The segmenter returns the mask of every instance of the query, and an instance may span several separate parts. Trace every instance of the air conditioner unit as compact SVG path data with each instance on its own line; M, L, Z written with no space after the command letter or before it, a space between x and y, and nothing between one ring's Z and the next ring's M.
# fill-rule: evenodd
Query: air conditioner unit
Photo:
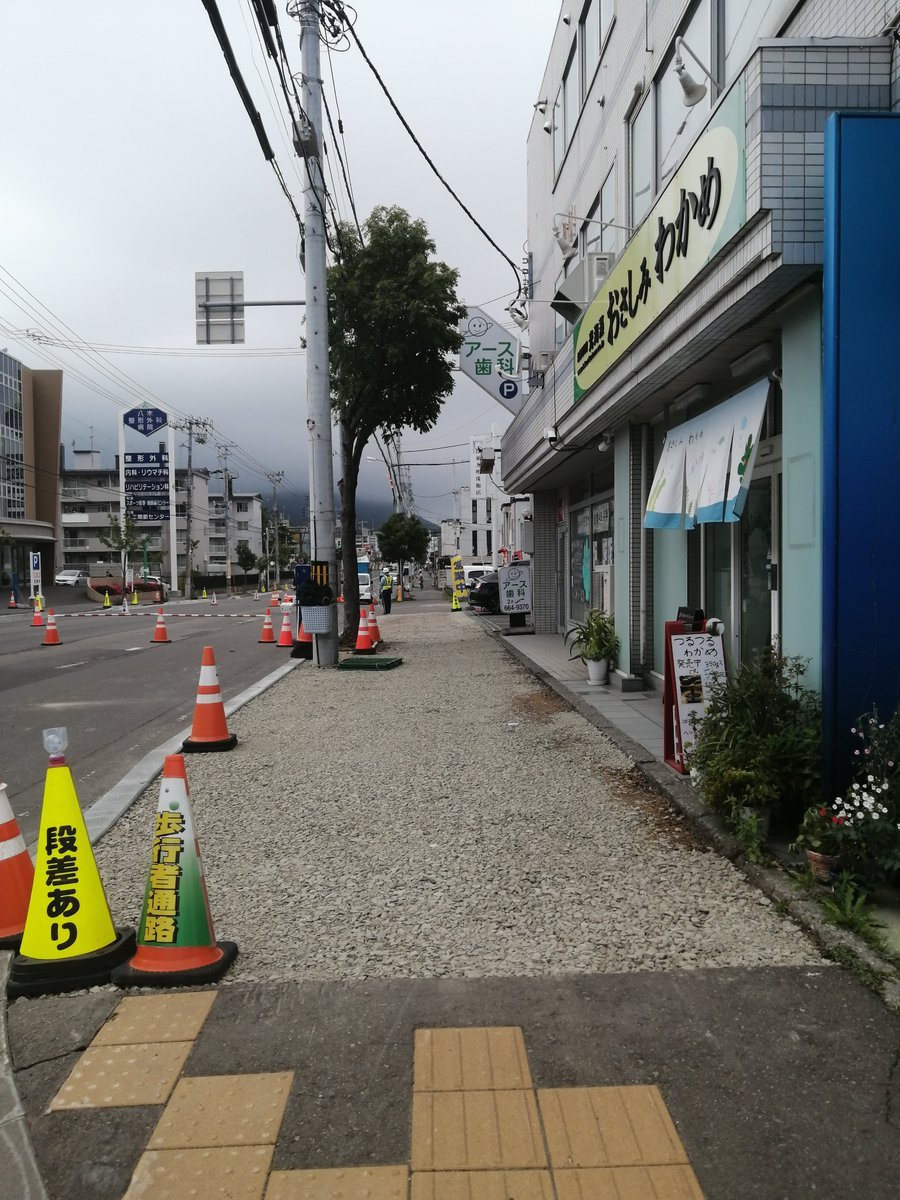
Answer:
M568 321L574 323L595 296L612 269L616 260L615 251L588 253L565 279L551 302L551 307Z

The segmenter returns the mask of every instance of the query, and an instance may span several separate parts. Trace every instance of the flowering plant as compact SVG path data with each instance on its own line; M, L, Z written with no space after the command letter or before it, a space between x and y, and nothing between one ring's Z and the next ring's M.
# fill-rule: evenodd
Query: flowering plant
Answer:
M804 848L828 856L839 856L844 847L844 838L847 826L847 815L843 808L843 803L839 801L835 806L814 805L806 810L795 840L791 847L792 853Z

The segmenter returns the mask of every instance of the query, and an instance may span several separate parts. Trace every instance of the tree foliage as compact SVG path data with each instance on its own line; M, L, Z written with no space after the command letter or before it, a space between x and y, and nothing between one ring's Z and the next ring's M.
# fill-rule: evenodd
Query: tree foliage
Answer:
M340 429L341 450L342 550L345 597L345 634L355 638L358 621L358 584L355 562L356 492L360 465L367 443L377 431L388 436L409 428L424 433L433 428L445 399L453 390L450 356L461 347L458 325L465 312L456 295L458 272L434 258L435 246L424 223L397 207L376 207L363 226L363 239L349 223L340 225L340 257L328 274L331 401Z
M98 535L100 541L109 548L118 553L120 558L123 580L123 584L130 558L136 555L148 538L139 535L133 518L126 512L123 524L117 515L111 515L108 527Z
M396 561L401 568L403 563L420 563L426 560L429 540L429 532L416 517L409 517L402 514L392 514L378 531L379 547L380 554L387 561Z
M236 558L241 569L245 582L247 571L256 568L256 556L246 540L242 540L237 543L236 552Z

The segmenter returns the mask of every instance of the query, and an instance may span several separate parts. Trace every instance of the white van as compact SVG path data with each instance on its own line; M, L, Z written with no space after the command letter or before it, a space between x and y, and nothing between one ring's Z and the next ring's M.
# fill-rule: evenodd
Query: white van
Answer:
M477 580L487 573L494 569L490 564L481 563L481 564L464 565L463 568L466 588L471 589Z

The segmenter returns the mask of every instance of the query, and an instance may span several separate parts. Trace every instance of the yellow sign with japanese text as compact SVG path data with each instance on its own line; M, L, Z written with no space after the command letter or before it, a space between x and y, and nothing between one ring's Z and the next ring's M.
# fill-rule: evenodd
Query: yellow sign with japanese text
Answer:
M690 284L746 221L744 98L742 82L736 82L636 233L574 328L574 399L579 401Z

